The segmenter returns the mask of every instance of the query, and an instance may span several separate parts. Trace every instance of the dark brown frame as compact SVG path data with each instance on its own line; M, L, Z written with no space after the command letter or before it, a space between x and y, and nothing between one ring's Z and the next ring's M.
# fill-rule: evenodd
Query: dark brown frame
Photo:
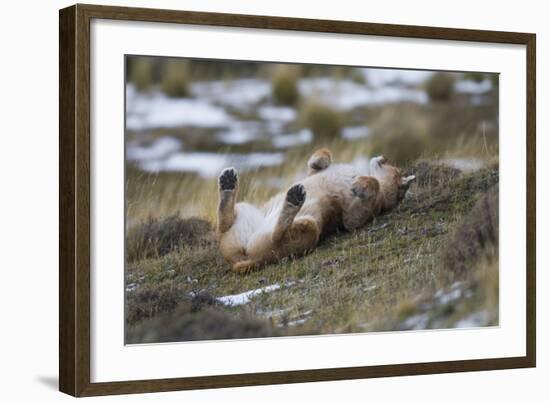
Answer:
M535 258L536 242L536 135L535 131L536 111L536 34L504 32L322 20L244 15L87 5L78 4L61 10L59 16L60 37L59 106L60 137L59 214L60 233L59 342L59 390L74 396L85 396L274 384L442 373L532 367L536 366L536 272ZM517 44L526 46L527 86L527 179L526 342L526 356L518 357L323 369L165 379L90 383L90 98L90 22L92 18L237 27L400 37Z

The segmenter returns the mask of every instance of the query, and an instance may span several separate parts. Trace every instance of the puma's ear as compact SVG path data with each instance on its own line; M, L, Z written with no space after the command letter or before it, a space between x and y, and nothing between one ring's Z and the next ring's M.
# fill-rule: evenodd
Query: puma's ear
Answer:
M409 185L416 180L416 177L413 175L411 175L407 177L402 177L401 180L401 184L404 185Z

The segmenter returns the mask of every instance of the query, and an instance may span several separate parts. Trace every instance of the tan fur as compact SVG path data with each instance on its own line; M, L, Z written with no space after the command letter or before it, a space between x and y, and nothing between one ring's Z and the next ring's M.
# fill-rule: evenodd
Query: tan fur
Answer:
M326 149L320 149L314 153L308 162L308 176L297 183L286 192L276 195L265 204L259 207L244 202L236 203L239 187L236 171L231 168L224 170L220 176L219 183L218 231L221 252L228 261L233 264L233 270L240 273L245 273L266 264L275 263L286 257L302 255L315 248L320 238L332 234L340 227L350 231L362 227L383 211L391 210L401 201L415 176L403 178L398 169L388 164L382 156L371 159L369 171L362 171L349 164L332 164L332 154Z

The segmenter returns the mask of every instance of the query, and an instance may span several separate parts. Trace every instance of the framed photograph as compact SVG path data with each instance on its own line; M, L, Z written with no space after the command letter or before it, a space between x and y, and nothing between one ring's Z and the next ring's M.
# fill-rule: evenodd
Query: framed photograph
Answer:
M536 361L535 266L535 34L86 5L75 5L60 12L60 391L76 396L133 393L533 367Z

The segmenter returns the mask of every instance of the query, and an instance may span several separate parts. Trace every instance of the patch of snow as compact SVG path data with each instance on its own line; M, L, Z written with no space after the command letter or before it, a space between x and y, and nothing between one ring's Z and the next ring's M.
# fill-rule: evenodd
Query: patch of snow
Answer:
M246 304L250 302L252 298L265 293L269 293L280 289L283 287L281 284L277 283L275 284L260 288L233 295L229 295L216 298L219 302L227 306L238 306ZM292 285L295 283L291 282L284 285L287 287Z
M451 289L454 289L462 287L463 283L463 281L457 281L455 282L451 285Z
M405 328L413 330L419 330L427 328L429 322L429 318L428 314L422 314L418 315L415 315L410 317L405 320L403 324Z
M301 325L305 323L307 319L303 318L302 319L292 320L294 321L290 321L285 325L290 326L294 326Z
M418 86L424 83L434 72L430 71L409 70L395 69L369 68L364 68L363 73L366 79L368 85L375 88L379 88L385 86L399 84L403 85Z
M234 121L229 125L229 129L218 133L216 136L219 141L226 144L242 144L256 140L260 136L261 128L261 123L256 121Z
M292 121L296 118L297 113L294 108L281 106L266 105L259 108L258 113L259 117L264 120L273 121L278 121L288 123Z
M471 80L460 80L455 83L454 88L456 92L461 93L467 94L478 95L484 94L490 91L493 87L492 83L489 79L485 79L482 81L478 82Z
M131 292L137 289L138 288L138 284L134 283L129 284L126 288L126 292Z
M171 98L158 91L146 94L139 93L133 89L132 84L127 84L126 121L126 128L132 130L138 131L157 128L168 128L190 126L206 128L215 127L221 127L225 126L232 121L231 117L222 107L216 106L204 99L184 98Z
M375 284L373 284L367 287L363 288L363 291L366 292L371 291L377 288L377 285Z
M211 178L217 176L226 166L233 166L238 170L243 171L255 169L260 167L275 166L284 162L284 155L281 153L261 153L261 152L245 154L226 154L202 152L190 153L183 153L175 153L162 160L147 160L140 163L140 169L153 173L164 172L193 172L198 174L205 178Z
M462 292L460 288L456 288L448 293L445 293L439 296L439 300L440 304L444 305L449 303L458 299L462 296Z
M326 78L313 78L303 79L299 81L299 88L301 93L307 97L311 97L337 109L344 111L348 111L361 106L378 105L387 103L406 102L412 102L424 104L428 102L428 97L426 93L420 90L401 87L383 86L375 89L371 89L364 85L348 80L337 80Z
M227 81L218 81L198 82L191 85L191 92L194 96L209 100L210 102L220 104L242 110L258 103L262 100L270 95L271 91L271 84L268 80L252 79L239 79Z
M165 157L180 150L182 146L180 141L172 137L161 137L148 146L142 146L136 142L130 142L127 144L126 155L126 159L131 161L140 160L145 160L160 159Z
M490 315L488 311L481 311L472 314L461 320L455 323L455 328L470 328L474 327L487 326L490 320Z
M274 136L272 140L273 144L276 148L286 148L310 143L313 138L313 133L308 129L303 129L297 133L291 134L282 135Z
M364 126L356 126L352 127L344 127L341 134L344 139L350 140L354 140L364 138L368 136L369 132L370 131L368 127Z

